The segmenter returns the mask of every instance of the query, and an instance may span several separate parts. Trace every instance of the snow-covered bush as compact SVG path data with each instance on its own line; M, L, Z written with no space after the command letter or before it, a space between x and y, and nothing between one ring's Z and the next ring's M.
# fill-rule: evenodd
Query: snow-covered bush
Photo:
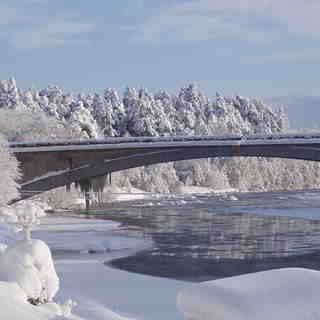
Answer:
M34 113L27 110L19 111L21 110L16 110L0 109L0 132L10 141L18 142L21 141L32 141L51 140L71 138L78 135L72 131L72 128L67 126L62 122L55 118L49 117L43 112Z
M1 244L0 263L0 281L15 282L19 285L26 295L29 301L34 304L46 302L52 300L59 288L59 281L54 266L50 250L48 246L43 241L31 239L31 231L33 227L39 223L39 218L45 215L42 208L30 202L17 204L16 207L2 208L0 212L2 222L6 222L13 225L16 232L22 232L22 240Z
M42 208L38 206L33 203L26 201L28 202L22 203L18 203L18 205L16 205L14 209L14 213L16 218L15 226L15 230L16 232L20 232L22 233L25 240L30 240L31 238L31 231L36 225L40 224L40 218L46 215Z
M48 205L48 209L59 209L63 208L68 209L74 207L74 206L77 202L79 197L79 192L72 185L70 189L67 194L66 196L66 188L62 187L50 190L40 194L36 196L36 199L40 202L44 203ZM34 196L33 199L35 198Z
M8 247L0 257L0 281L15 282L21 287L30 301L35 304L50 301L52 300L59 288L59 280L56 273L52 259L51 253L49 248L43 241L30 239L31 240L21 240Z

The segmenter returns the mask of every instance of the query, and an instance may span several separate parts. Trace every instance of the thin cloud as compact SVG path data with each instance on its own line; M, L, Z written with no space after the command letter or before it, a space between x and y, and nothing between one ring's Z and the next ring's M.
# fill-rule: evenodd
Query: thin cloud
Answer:
M97 26L93 23L82 21L81 16L76 15L72 12L64 12L57 16L57 10L52 10L56 15L50 15L50 11L48 7L48 0L4 0L4 3L0 4L0 37L16 48L21 49L44 48L68 45L76 45L85 44L89 42L86 38L88 34L94 32Z
M140 25L132 26L133 38L134 41L143 41L156 43L171 42L185 42L215 39L235 39L251 43L269 43L273 40L277 39L295 37L312 39L320 37L320 21L317 16L320 11L320 1L310 0L303 1L293 0L227 0L190 0L190 1L165 8L153 15L149 17Z
M27 19L26 15L22 13L22 12L15 8L13 8L4 4L0 4L0 27L8 26L13 24L22 23L27 21Z
M297 63L295 64L302 63L300 64L307 63L320 63L320 49L316 48L318 49L288 50L277 51L268 55L256 57L250 57L246 58L244 62L251 64L259 64L264 63L262 64L271 63L288 64Z
M81 36L95 31L96 26L94 24L77 22L75 21L69 21L61 18L59 19L52 19L45 24L41 24L22 30L16 32L10 40L13 45L18 48L24 49L57 47L67 45L82 45L89 42L85 39L81 39Z

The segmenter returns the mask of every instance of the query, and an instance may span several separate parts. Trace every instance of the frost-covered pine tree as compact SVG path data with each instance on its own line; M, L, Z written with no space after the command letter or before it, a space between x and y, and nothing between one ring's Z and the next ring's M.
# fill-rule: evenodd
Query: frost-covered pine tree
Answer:
M127 89L127 95L125 99L124 99L126 107L128 111L128 130L132 136L157 136L158 134L154 127L156 127L154 114L155 112L154 104L154 100L152 96L148 94L144 89L140 89L138 95L134 89Z
M114 136L124 136L127 130L127 118L124 105L115 89L109 89L111 88L104 90L104 99L107 106L105 117L107 117L112 123L112 128L108 129L113 132Z
M93 118L96 119L98 125L101 127L103 126L103 118L106 113L106 108L104 100L99 94L94 94L94 96L91 111Z
M78 104L74 104L72 112L69 121L70 126L78 133L79 137L90 138L97 138L99 135L99 131L98 126L92 115L89 110L85 108L83 102L78 100Z
M3 107L11 109L15 109L19 107L20 105L20 100L19 91L16 85L16 82L14 78L12 78L8 80L1 80L0 83L0 108L4 108Z

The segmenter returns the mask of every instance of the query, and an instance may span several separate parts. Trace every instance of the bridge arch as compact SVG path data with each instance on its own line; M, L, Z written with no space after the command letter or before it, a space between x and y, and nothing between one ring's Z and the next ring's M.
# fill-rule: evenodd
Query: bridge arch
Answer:
M184 160L223 157L253 157L282 158L317 161L320 161L320 142L319 148L308 145L285 145L281 144L259 145L241 145L237 144L229 145L210 146L170 147L165 148L133 153L132 152L110 159L100 159L89 163L80 167L64 171L27 182L21 185L21 198L27 198L39 193L63 186L84 179L88 179L114 172L142 166Z

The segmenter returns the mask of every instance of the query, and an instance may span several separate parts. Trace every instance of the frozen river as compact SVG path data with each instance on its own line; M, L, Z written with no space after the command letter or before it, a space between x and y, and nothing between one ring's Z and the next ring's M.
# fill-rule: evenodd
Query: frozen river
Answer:
M124 235L134 235L153 240L154 246L130 257L113 260L112 265L118 268L139 273L193 281L199 281L282 267L302 267L316 269L320 269L320 189L296 192L276 192L218 195L201 195L169 196L165 198L155 198L127 203L115 203L102 210L92 211L91 216L121 222L122 226L119 232Z
M179 293L192 285L189 281L196 282L280 267L303 267L311 269L320 269L320 190L296 192L259 193L216 195L193 195L158 197L154 195L149 199L127 202L118 202L84 216L75 211L72 217L53 214L43 218L38 230L33 232L33 237L46 241L53 253L60 284L57 301L65 301L71 298L79 303L73 312L84 319L99 320L126 320L130 319L149 320L182 320L183 316L177 309L176 303Z

